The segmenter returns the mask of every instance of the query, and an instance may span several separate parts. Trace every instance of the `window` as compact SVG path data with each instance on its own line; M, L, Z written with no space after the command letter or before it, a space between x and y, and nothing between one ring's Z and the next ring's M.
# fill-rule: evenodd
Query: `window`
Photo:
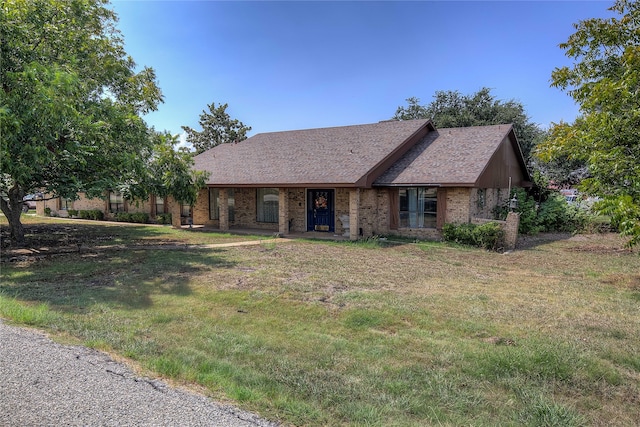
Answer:
M484 209L486 202L486 189L478 189L477 192L477 208L480 210Z
M279 190L276 188L259 188L257 191L257 222L278 223L279 221Z
M59 200L59 210L66 210L73 209L73 200L60 197Z
M399 189L399 199L400 227L407 228L436 228L437 208L437 188L415 187L413 188L405 188Z
M164 198L156 196L155 199L155 209L156 215L166 213L165 209L166 209L165 205L166 206Z
M215 188L209 188L209 204L210 220L219 220L219 208L220 204L219 195L219 189ZM227 189L228 207L228 221L234 221L235 206L234 189Z
M181 217L190 217L191 213L191 206L188 204L182 204L181 207Z
M111 192L109 192L109 211L112 212L124 212L125 210L124 205L124 201L123 197L121 193Z

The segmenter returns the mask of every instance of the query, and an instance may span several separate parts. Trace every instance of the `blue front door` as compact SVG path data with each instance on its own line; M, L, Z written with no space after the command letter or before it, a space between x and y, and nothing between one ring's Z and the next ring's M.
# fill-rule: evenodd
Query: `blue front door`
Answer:
M316 189L307 191L307 231L319 231L334 232L334 190L314 190Z

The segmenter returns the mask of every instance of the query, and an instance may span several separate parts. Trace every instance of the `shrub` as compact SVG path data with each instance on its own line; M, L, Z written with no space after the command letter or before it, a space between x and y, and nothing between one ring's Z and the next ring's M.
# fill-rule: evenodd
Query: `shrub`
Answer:
M504 246L504 231L500 225L494 222L489 222L476 226L473 232L474 239L476 243L476 246L491 250L497 251Z
M156 215L156 220L158 224L171 224L172 222L172 214L170 213L162 213Z
M70 209L67 211L69 218L78 216L78 210Z
M572 205L566 202L565 197L558 193L554 193L544 202L540 206L537 217L539 228L544 231L574 232L583 230L587 222L588 214L586 210L576 205Z
M524 190L519 188L513 190L510 197L516 196L519 206L514 210L520 214L519 234L535 234L539 232L578 232L589 229L589 225L595 218L586 206L581 206L577 204L568 204L563 195L556 191L548 194L539 203ZM494 212L497 218L505 219L509 209L508 200L501 206L496 208Z
M98 220L103 220L104 218L104 213L99 210L96 209L92 210L82 210L78 211L78 214L81 219Z
M493 222L489 222L481 225L477 225L468 223L464 224L445 224L443 228L443 237L445 241L449 241L496 251L504 246L504 232L502 228L499 224Z
M149 214L140 212L136 213L117 212L114 216L114 220L119 222L142 223L149 223Z
M93 209L95 210L90 210L90 218L93 220L103 220L104 218L104 214L101 210Z
M45 216L51 216L51 208L47 207L46 208L45 206L44 211Z
M132 213L131 216L131 222L138 223L148 223L149 221L149 214L140 212L136 213Z
M130 214L125 212L116 212L113 216L113 218L115 221L122 222L130 222Z

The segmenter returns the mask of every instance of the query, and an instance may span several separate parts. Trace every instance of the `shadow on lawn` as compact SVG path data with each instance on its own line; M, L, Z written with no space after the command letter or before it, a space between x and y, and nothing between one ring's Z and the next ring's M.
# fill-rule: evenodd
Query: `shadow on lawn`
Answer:
M225 269L234 267L235 263L226 260L220 256L222 250L201 249L179 250L151 250L137 249L114 250L76 254L59 255L45 261L13 263L3 266L0 294L23 301L46 303L54 310L81 312L101 304L122 309L144 309L153 305L153 296L172 295L177 298L186 297L192 294L190 283L192 276L214 269Z
M516 250L524 250L533 248L551 243L565 240L569 240L574 235L571 233L539 233L531 235L519 234L518 239L516 245Z

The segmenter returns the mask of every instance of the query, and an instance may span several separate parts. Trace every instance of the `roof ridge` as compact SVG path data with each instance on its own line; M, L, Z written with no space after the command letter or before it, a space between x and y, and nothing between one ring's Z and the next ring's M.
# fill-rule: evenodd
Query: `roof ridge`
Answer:
M413 120L382 120L377 122L347 125L333 126L319 127L315 128L297 129L284 130L278 131L262 132L254 134L253 136L261 135L274 134L279 134L293 132L304 132L325 130L355 128L360 127L380 125L387 125L401 123L407 124L410 123L427 122L431 119L415 119Z

